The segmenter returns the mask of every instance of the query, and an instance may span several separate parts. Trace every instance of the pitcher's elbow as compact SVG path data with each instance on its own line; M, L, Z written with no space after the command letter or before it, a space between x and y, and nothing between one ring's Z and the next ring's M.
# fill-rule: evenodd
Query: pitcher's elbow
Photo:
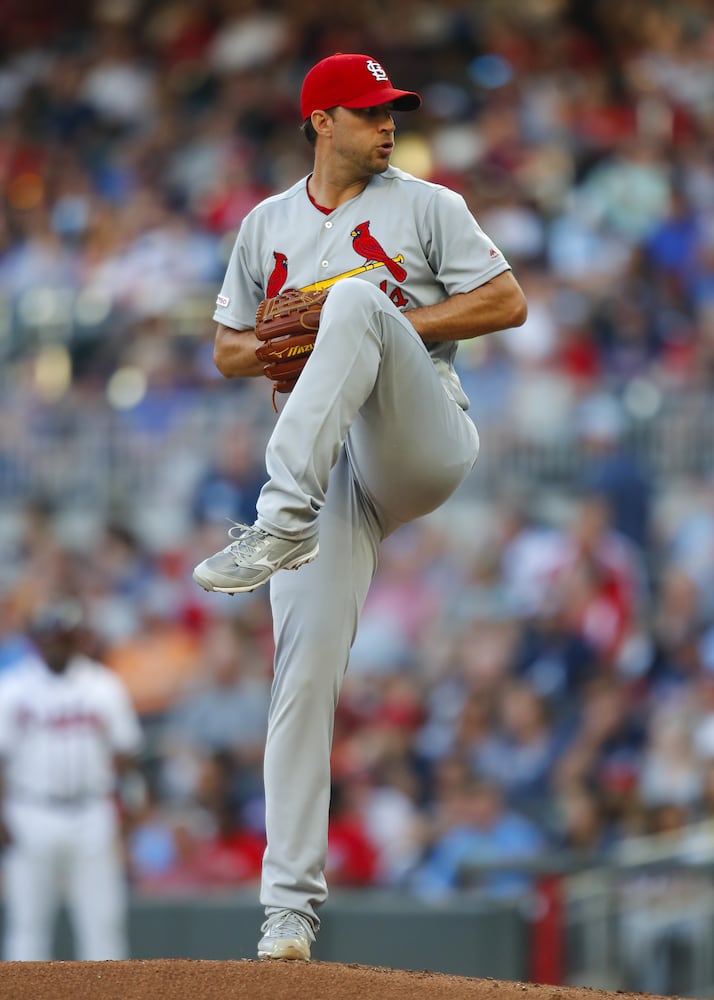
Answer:
M513 304L512 317L509 326L513 328L522 326L526 321L528 314L528 305L525 296L518 296Z
M511 330L518 326L523 326L528 316L528 304L524 298L518 298L511 303L511 306L504 318L505 322L503 328Z
M216 369L221 375L226 376L224 356L224 353L221 349L220 345L216 343L213 350L213 362Z

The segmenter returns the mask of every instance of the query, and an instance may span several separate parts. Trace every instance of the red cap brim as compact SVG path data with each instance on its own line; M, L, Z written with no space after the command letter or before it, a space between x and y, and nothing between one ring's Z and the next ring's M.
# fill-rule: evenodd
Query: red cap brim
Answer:
M381 87L348 101L340 102L341 106L353 109L376 107L384 104L391 103L396 111L410 111L418 109L421 104L421 97L418 93L389 88Z

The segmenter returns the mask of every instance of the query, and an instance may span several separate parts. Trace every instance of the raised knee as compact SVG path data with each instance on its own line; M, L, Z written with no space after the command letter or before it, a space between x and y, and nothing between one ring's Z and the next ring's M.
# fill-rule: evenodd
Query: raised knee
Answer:
M360 304L384 304L385 297L381 290L369 281L357 277L343 278L332 287L327 298L325 308L338 306L342 308L349 304L350 308L354 309Z

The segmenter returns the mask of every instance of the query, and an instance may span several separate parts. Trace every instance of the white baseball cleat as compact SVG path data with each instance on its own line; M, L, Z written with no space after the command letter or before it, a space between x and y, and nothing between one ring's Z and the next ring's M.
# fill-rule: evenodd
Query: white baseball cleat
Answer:
M277 537L254 526L236 524L228 532L233 541L220 552L206 559L196 567L193 573L193 580L206 590L230 594L251 591L265 582L279 569L296 569L316 558L319 550L317 535L298 540Z
M315 940L315 934L308 919L296 911L285 909L272 914L267 918L261 928L263 935L258 944L258 957L262 959L311 960L311 945Z

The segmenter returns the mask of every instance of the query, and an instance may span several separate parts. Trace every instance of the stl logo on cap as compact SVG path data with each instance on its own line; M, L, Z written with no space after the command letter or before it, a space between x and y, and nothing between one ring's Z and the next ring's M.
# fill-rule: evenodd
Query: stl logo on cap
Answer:
M370 59L367 62L367 68L377 81L387 81L388 77L386 72L383 68L380 63Z
M421 99L418 93L398 89L393 86L385 69L379 61L368 55L356 53L336 53L321 60L311 68L304 79L301 95L301 110L303 119L308 119L313 112L319 110L325 111L339 106L351 109L358 109L390 104L396 111L410 111L420 107Z

